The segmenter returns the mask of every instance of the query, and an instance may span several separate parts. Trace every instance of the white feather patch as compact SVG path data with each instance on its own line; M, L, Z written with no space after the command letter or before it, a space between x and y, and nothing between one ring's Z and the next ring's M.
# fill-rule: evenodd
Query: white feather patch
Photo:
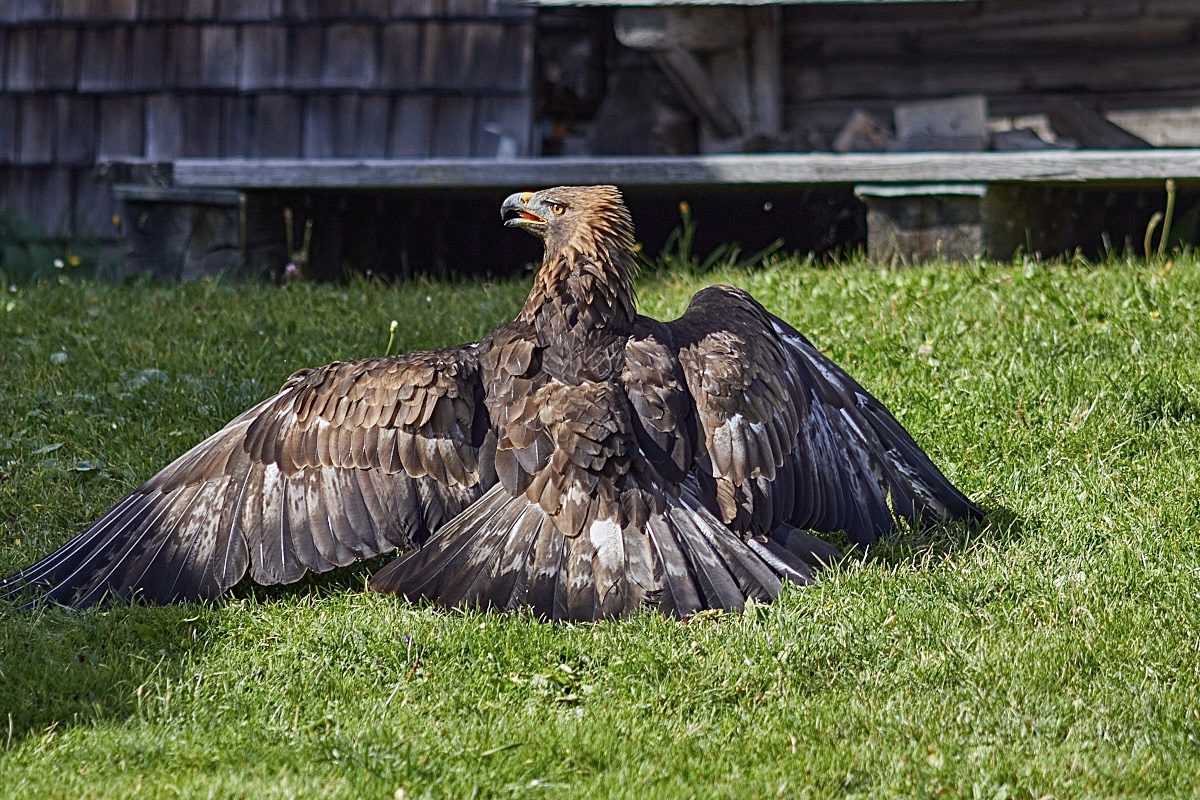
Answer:
M588 529L589 539L594 549L593 576L596 581L597 596L603 598L619 584L625 568L624 540L621 526L616 521L608 519L595 519Z

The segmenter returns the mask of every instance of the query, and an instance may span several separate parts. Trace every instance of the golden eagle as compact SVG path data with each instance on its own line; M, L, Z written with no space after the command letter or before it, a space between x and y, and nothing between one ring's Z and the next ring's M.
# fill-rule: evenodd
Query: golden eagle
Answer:
M81 607L127 598L159 603L212 598L249 574L259 584L279 584L398 549L406 552L373 575L369 588L444 604L531 610L540 618L597 621L648 606L676 616L774 598L785 580L806 584L814 568L838 555L837 549L804 531L843 532L862 545L895 529L897 518L923 522L979 516L980 510L945 478L884 406L787 324L738 288L717 285L698 292L681 318L664 324L635 313L633 224L619 192L614 186L554 188L511 195L502 203L502 222L540 237L545 256L520 314L478 342L438 350L334 364L293 374L280 390L174 461L48 557L0 583L0 594Z

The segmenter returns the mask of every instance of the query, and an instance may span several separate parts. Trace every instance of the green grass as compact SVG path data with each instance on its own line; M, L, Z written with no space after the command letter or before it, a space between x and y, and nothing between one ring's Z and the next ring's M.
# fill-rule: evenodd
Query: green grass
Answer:
M736 281L813 339L891 406L952 479L992 511L987 524L970 534L957 527L902 536L745 615L704 615L685 624L651 615L596 625L544 625L524 617L443 612L362 591L369 566L282 589L242 589L213 605L0 615L0 796L125 797L755 797L902 796L1003 797L1192 796L1200 764L1200 329L1200 261L1185 256L1172 264L947 264L883 272L860 264L822 270L780 258L759 272L643 278L642 310L673 316L702 282ZM294 286L40 284L0 296L0 572L22 567L64 540L152 472L304 366L383 352L391 318L400 320L395 349L414 349L471 339L514 314L527 287L518 281L494 285Z

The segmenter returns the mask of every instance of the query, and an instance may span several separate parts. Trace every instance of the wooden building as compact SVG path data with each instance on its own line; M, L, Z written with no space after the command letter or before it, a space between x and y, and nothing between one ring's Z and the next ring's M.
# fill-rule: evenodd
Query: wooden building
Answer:
M98 163L128 160L166 162L185 157L326 159L335 158L511 157L530 154L532 145L534 11L484 0L0 0L0 208L11 207L58 236L111 238L122 205L107 177L95 174ZM210 225L237 225L237 209L204 215ZM210 211L237 203L234 196L209 193ZM187 274L208 269L202 261L181 269ZM223 264L237 250L214 255ZM176 267L158 266L155 271L171 275ZM126 232L139 222L126 218Z
M1193 0L844 0L825 2L551 0L0 0L0 208L10 207L59 236L113 238L116 214L129 241L131 269L187 277L249 262L252 272L279 270L286 261L283 215L315 222L313 272L336 276L345 265L403 274L447 267L465 271L496 248L494 205L503 190L558 182L612 180L625 185L651 249L679 219L661 214L679 199L692 200L703 235L754 246L783 235L789 248L819 251L866 241L868 206L897 222L913 215L919 237L954 235L922 217L927 208L966 208L964 252L984 248L1002 253L1018 241L1049 251L1137 237L1161 202L1163 177L1177 178L1181 219L1195 208L1200 144L1200 3ZM953 159L911 160L913 151L957 151ZM1007 220L1010 231L989 230L988 216ZM1038 214L1066 209L1047 225ZM1013 222L1013 202L1029 213Z

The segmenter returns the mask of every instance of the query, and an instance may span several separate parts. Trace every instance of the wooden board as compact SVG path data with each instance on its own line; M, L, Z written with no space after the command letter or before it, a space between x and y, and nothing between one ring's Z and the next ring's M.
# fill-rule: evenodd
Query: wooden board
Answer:
M687 156L671 157L524 158L505 161L471 158L369 160L365 159L295 160L183 159L173 162L176 185L253 188L533 187L560 184L614 183L631 186L709 184L811 184L991 182L1070 184L1089 182L1159 185L1165 178L1200 182L1200 149L1177 150L1000 152Z
M100 99L98 108L99 130L97 145L97 156L136 155L144 152L144 110L142 98L134 96L130 97L116 96Z
M298 157L301 152L301 103L299 98L293 95L280 93L258 95L255 99L254 114L254 123L251 142L251 151L266 157Z
M202 85L207 89L225 88L232 89L237 87L238 79L238 62L237 30L235 27L209 25L201 28L200 37L200 76Z
M264 24L243 26L241 33L242 39L241 48L242 56L239 74L239 88L244 91L285 88L287 72L287 29L281 26Z
M510 2L532 6L547 7L576 6L657 6L734 5L743 6L820 4L871 5L875 4L929 2L940 3L963 2L972 2L972 0L507 0Z
M169 75L163 64L163 55L167 50L169 31L168 26L155 24L133 26L129 37L130 45L127 89L138 92L147 91L159 91L167 88Z
M118 27L110 29L90 28L83 31L80 61L78 89L82 92L104 92L119 91L125 88L128 71L129 36L127 28Z
M368 24L335 24L326 29L323 56L323 66L321 74L321 85L326 88L337 89L370 89L376 85L378 75L376 38L377 26Z
M183 154L184 138L184 118L182 102L178 96L166 93L151 96L146 99L146 132L145 151L148 158L155 159L173 159Z
M50 165L54 163L54 142L55 106L53 97L44 95L31 95L19 98L17 125L20 147L17 163L27 165Z

